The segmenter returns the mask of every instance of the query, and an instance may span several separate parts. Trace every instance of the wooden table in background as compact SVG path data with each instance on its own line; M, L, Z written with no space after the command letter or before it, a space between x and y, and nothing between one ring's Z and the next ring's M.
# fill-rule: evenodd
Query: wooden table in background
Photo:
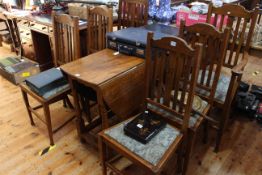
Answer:
M19 47L20 47L20 42L23 49L23 56L37 62L39 64L41 72L42 71L53 67L53 54L54 56L53 35L52 22L51 15L47 14L32 15L30 11L19 10L15 10L11 12L4 12L4 14L8 19L13 21L14 25L14 33L16 33ZM86 55L86 34L87 22L80 19L79 24L81 48L81 54L82 56Z
M88 134L90 127L86 126L82 117L81 112L78 94L76 88L77 83L80 83L95 90L97 95L98 111L99 115L102 120L102 129L108 128L109 124L108 117L108 109L110 109L115 115L121 119L123 119L131 115L135 111L139 109L143 101L144 80L145 64L143 59L137 57L129 56L117 53L114 50L106 49L61 66L62 71L66 74L70 83L76 109L77 123L77 129L81 140L83 139L90 143L90 138ZM97 141L96 139L91 141Z

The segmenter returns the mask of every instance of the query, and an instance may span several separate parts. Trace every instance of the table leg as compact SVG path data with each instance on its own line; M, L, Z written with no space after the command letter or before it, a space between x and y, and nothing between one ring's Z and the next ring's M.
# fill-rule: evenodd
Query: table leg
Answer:
M78 95L76 90L75 85L72 79L71 80L70 76L68 80L71 88L71 90L74 101L75 110L77 130L79 136L81 139L81 134L84 130L85 126L84 127L84 122L81 116L81 110L80 108Z
M108 113L106 109L102 95L102 94L99 90L97 93L98 106L99 110L99 114L102 119L102 129L105 129L109 127L108 117Z

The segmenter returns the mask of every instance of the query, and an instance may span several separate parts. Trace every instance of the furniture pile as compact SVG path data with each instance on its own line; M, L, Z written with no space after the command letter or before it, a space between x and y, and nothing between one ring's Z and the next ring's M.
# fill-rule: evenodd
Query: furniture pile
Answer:
M101 159L102 171L104 175L113 172L117 174L124 174L133 168L115 166L117 162L125 158L147 174L176 173L186 174L197 137L197 133L203 128L203 143L208 142L210 128L216 131L215 153L220 151L221 143L226 130L232 105L246 65L248 61L248 53L253 41L257 40L259 33L257 26L258 8L248 10L236 3L222 2L219 7L212 4L207 5L193 5L190 12L179 10L176 17L178 26L158 24L154 19L152 24L148 25L148 10L149 4L147 0L120 0L118 6L117 31L113 31L113 10L107 6L82 7L77 11L74 5L68 8L70 13L77 15L81 12L81 18L88 20L81 20L79 16L72 16L55 12L50 16L28 16L18 19L21 34L23 26L30 31L28 35L33 43L36 61L40 63L41 70L47 70L34 77L27 79L27 84L20 85L31 123L34 126L32 113L39 117L37 111L40 107L44 107L44 114L51 145L54 145L53 132L49 105L60 100L64 100L64 106L69 106L73 110L76 117L77 132L81 142L86 143L99 148ZM160 1L164 5L159 8L162 13L170 10L171 1ZM41 106L31 107L27 96L28 94L40 102ZM50 71L58 71L60 83L54 79L47 81L54 75L49 75ZM54 92L47 96L36 88L45 89L48 87L48 92ZM215 109L219 109L222 115L212 115ZM71 105L70 99L74 99L74 106ZM225 74L224 70L229 70L229 74ZM39 79L39 76L49 77ZM37 81L31 81L37 76ZM48 69L53 66L57 68ZM207 14L198 14L203 12Z

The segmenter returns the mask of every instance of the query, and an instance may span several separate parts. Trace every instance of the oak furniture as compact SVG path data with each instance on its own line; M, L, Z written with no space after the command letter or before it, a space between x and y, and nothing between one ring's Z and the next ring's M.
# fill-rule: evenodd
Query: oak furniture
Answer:
M113 10L105 6L97 6L93 8L88 8L88 14L87 41L88 39L87 45L87 49L88 55L106 48L106 33L108 32L112 32L113 30Z
M252 11L248 11L243 7L239 5L230 4L226 4L221 7L214 7L210 2L207 18L207 23L210 23L213 25L218 27L221 32L224 28L223 23L225 16L229 17L226 26L230 28L231 34L227 51L227 55L224 59L223 67L226 68L231 69L231 77L221 74L218 83L218 87L215 94L215 98L214 105L217 106L223 110L221 117L213 122L215 128L218 130L215 151L218 152L221 141L228 119L231 107L232 102L234 98L237 88L242 76L243 72L248 60L248 52L254 28L258 14L258 7ZM211 23L211 16L214 15L214 21ZM250 25L249 29L248 30L247 25ZM244 34L247 33L247 36Z
M23 55L24 56L36 62L40 65L40 70L45 70L54 66L53 57L54 59L54 41L53 34L52 19L51 15L46 14L38 15L31 15L30 12L21 10L14 10L11 12L4 12L8 19L16 19L17 26L19 31L22 45ZM87 22L79 19L79 31L80 38L86 38L86 32ZM86 55L86 39L81 40L82 45L81 50L81 56Z
M57 14L54 10L52 13L53 30L54 50L54 63L56 67L58 67L64 64L75 60L80 58L80 46L79 31L79 27L78 22L79 24L79 18L77 17L72 17L66 14Z
M75 117L73 116L71 117L65 121L65 122L55 129L52 129L52 122L50 113L50 109L49 105L50 105L61 100L65 99L70 108L73 109L73 107L67 95L70 93L70 88L69 86L66 88L62 90L57 90L57 92L52 94L48 97L44 97L40 96L31 90L25 83L22 83L18 86L20 86L25 105L28 113L31 125L34 126L35 124L33 118L32 113L39 119L47 125L47 128L50 141L50 145L54 145L53 133L57 132L57 131L69 122ZM40 105L33 107L30 104L28 97L29 94L34 100L35 100L40 103ZM42 107L44 111L44 120L41 116L41 114L37 110Z
M165 169L171 158L175 156L175 153L179 147L184 146L190 121L190 117L192 110L193 101L200 61L202 53L202 45L195 46L194 50L183 40L177 37L167 37L157 40L153 40L153 33L149 32L147 40L146 69L146 75L145 79L146 83L143 109L148 110L159 115L164 120L167 122L167 126L150 141L144 145L125 135L123 131L123 127L129 120L123 122L101 132L100 135L100 150L103 174L106 175L108 169L117 174L124 174L112 164L118 157L109 159L107 150L112 149L122 156L126 157L127 159L154 174L161 174ZM181 156L182 154L180 149L178 159L178 164L182 162ZM177 125L177 117L181 124L182 125ZM170 164L175 166L175 163Z
M86 142L96 147L97 147L97 132L110 126L109 119L110 116L116 115L119 120L122 120L139 109L142 102L142 96L140 95L143 91L144 64L144 60L136 57L121 54L109 49L105 49L62 66L61 69L68 78L74 99L74 101L77 119L77 130L81 141ZM79 84L84 86L85 88L95 92L97 97L98 108L97 113L98 114L91 123L82 114L79 103L79 94L77 91Z
M199 23L189 26L185 26L185 21L181 21L179 36L189 43L191 47L195 48L196 44L200 43L203 44L203 53L201 57L200 68L196 88L196 94L200 97L199 101L200 101L203 107L197 110L195 108L195 114L191 116L192 122L189 127L187 147L183 169L183 174L186 174L186 172L191 152L194 146L194 142L198 131L202 123L204 123L204 142L207 138L208 129L207 122L208 120L215 121L207 115L212 108L213 103L223 63L226 53L228 43L229 35L229 29L227 28L222 32L218 31L215 27L210 24L204 23Z
M137 27L142 26L147 24L148 16L148 0L119 0L118 17L118 30L128 27Z

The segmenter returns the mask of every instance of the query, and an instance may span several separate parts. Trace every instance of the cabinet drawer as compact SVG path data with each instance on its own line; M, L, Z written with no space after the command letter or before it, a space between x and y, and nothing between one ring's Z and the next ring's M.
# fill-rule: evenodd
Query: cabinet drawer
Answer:
M32 22L30 24L30 28L41 32L44 33L48 33L48 26L36 23Z
M29 25L29 21L27 20L22 19L18 19L17 22L18 26L24 26L28 27Z
M19 30L22 41L23 39L24 38L30 40L32 39L31 35L31 31L27 29L20 27Z

